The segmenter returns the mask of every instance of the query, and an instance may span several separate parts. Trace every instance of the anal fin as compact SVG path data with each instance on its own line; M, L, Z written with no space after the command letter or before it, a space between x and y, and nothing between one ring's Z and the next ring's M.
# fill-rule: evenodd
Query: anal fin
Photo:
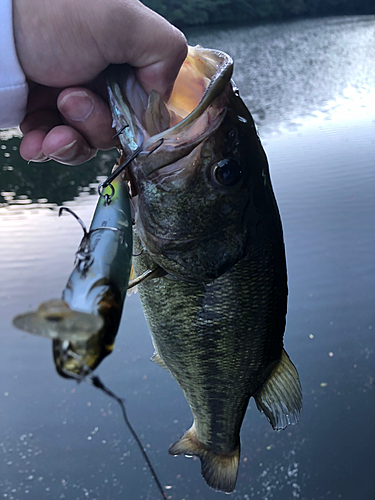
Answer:
M225 454L221 453L217 453L208 448L197 440L194 424L182 437L182 438L171 446L168 451L172 455L179 455L181 454L198 456L201 462L201 472L203 477L209 486L215 490L222 491L226 493L232 493L235 488L238 472L240 453L240 444L231 452Z
M289 425L293 425L297 423L302 409L302 391L297 370L291 361L284 348L280 360L271 373L269 377L260 389L254 396L258 409L265 414L274 429L283 429Z
M153 362L162 368L169 372L169 370L167 366L164 362L160 356L157 352L154 352L154 353L151 358L150 358L152 362Z

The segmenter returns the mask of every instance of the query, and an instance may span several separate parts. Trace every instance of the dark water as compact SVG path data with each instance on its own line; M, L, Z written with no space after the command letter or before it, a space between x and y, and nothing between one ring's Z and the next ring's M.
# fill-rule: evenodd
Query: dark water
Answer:
M258 123L262 140L269 158L273 182L283 221L288 263L290 295L285 347L299 370L304 392L304 408L299 425L275 433L251 401L242 429L242 456L235 500L256 498L264 500L317 499L370 500L375 499L374 468L375 425L374 357L375 246L375 17L350 17L267 25L260 27L190 32L190 42L224 49L235 57L235 80ZM14 315L36 307L42 301L62 294L82 232L72 217L57 218L57 206L63 203L75 209L86 222L90 221L96 201L95 189L99 178L108 172L114 155L108 153L82 167L70 168L55 165L27 166L17 157L18 138L1 142L0 273L0 497L9 500L65 499L69 500L158 499L158 493L132 438L124 427L116 404L91 388L58 378L53 369L50 342L15 330L10 323ZM113 390L126 397L128 412L172 500L212 500L224 496L209 490L200 476L199 460L169 457L166 450L191 424L191 413L176 383L161 369L148 361L153 349L137 295L128 297L114 353L98 368L98 373Z

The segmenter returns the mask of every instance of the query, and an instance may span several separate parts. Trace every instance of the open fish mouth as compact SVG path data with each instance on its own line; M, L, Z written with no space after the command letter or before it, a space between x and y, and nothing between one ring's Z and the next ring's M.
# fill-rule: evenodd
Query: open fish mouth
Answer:
M140 165L144 174L148 176L159 169L167 166L186 156L198 145L218 128L225 116L226 104L223 92L230 82L233 70L233 59L222 51L210 50L198 46L189 48L188 56L184 62L177 78L169 101L166 104L155 90L148 95L137 81L131 68L111 66L107 71L108 90L114 123L125 153L130 154L142 145L142 149L135 163Z

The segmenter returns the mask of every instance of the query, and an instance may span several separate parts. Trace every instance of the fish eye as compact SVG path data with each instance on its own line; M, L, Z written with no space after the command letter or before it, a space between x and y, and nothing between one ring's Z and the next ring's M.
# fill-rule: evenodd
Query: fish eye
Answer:
M242 170L239 164L235 160L231 159L223 159L213 166L213 176L216 181L221 185L226 187L230 187L235 185L241 180L242 176Z

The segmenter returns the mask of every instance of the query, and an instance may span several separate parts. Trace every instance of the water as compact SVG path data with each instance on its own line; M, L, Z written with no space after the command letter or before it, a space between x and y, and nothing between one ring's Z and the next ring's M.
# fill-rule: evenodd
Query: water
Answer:
M235 58L235 81L256 119L270 163L273 182L283 221L288 262L290 297L285 345L299 371L304 393L304 408L299 425L275 433L251 401L242 429L242 455L235 500L343 499L374 499L374 398L375 206L375 16L310 20L248 28L220 28L190 31L190 42L225 49ZM1 340L0 365L0 498L20 500L29 499L158 499L158 493L133 440L124 427L117 404L89 387L59 378L54 372L50 342L16 331L10 323L16 314L37 307L40 302L60 295L68 277L82 232L72 217L57 218L57 207L63 203L75 210L89 224L96 200L95 185L110 169L114 154L106 153L86 166L71 168L50 164L25 166L18 156L18 138L1 142L0 309ZM208 489L201 478L199 460L169 457L166 450L191 424L191 413L178 387L164 370L149 362L153 350L137 294L128 297L114 352L97 370L107 385L126 399L128 412L172 500L212 500L224 496Z

